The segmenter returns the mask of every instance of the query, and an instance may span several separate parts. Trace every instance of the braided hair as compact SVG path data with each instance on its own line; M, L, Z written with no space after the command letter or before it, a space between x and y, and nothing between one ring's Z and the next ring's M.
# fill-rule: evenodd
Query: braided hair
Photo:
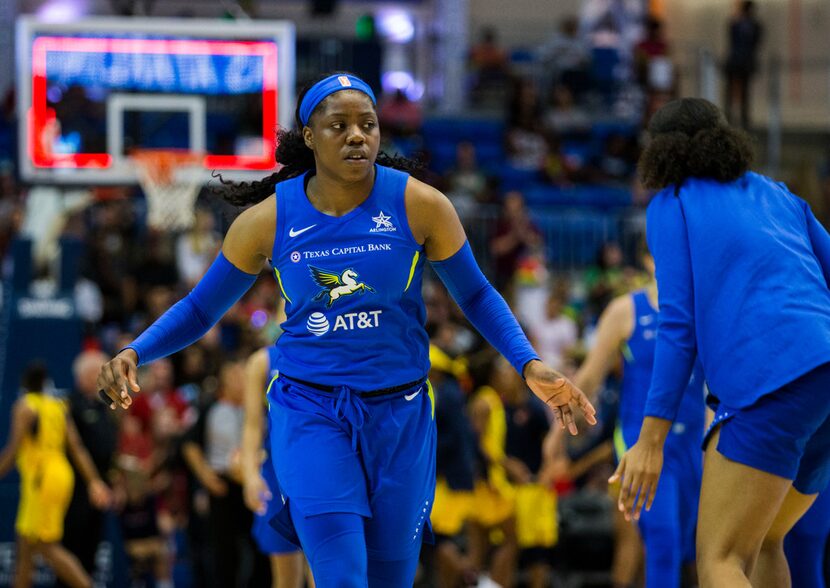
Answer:
M318 82L332 75L339 74L348 74L348 72L331 72L319 76L307 84L300 92L295 112L295 129L280 128L277 132L277 146L275 152L275 160L282 165L280 170L260 180L245 182L235 182L223 179L220 173L214 174L223 186L215 188L214 192L221 196L229 203L239 207L246 207L260 202L273 194L277 183L299 176L310 170L316 170L314 153L305 143L302 132L303 126L300 117L300 107L307 92ZM380 151L376 160L378 164L412 173L422 169L422 163L418 160L390 154ZM325 98L317 108L323 105L329 98Z

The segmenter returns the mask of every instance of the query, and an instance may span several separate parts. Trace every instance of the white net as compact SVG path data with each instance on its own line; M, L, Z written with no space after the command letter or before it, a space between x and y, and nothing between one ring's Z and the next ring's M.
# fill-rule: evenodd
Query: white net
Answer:
M202 156L196 153L170 150L142 150L133 152L130 156L135 165L139 182L147 199L148 211L148 223L152 228L164 231L179 231L189 229L194 221L194 205L203 183L203 171L200 167Z

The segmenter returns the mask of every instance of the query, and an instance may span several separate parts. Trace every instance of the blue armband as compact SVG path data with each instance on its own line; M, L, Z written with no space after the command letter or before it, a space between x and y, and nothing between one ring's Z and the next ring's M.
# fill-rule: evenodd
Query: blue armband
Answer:
M505 301L484 276L475 260L468 242L465 242L461 249L446 260L430 262L433 268L447 288L450 294L473 325L495 349L505 356L518 373L522 375L526 363L539 358Z
M241 271L228 261L221 252L200 281L188 295L171 307L125 349L133 349L138 357L138 364L142 365L172 354L184 348L202 337L253 284L259 276Z

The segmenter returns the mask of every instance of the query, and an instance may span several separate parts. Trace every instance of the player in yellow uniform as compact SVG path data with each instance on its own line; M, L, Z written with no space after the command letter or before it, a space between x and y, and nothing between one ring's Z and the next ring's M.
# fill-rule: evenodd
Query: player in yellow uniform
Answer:
M13 405L11 431L6 445L0 453L0 477L4 476L16 462L21 481L21 488L16 527L18 542L15 588L24 588L31 585L34 555L39 553L52 568L58 577L70 586L81 588L91 587L93 582L75 557L60 544L63 534L64 518L72 496L74 475L66 455L68 450L88 484L91 503L98 508L106 508L110 501L109 489L99 476L89 455L85 449L62 401L41 393L48 373L42 364L34 364L26 370L23 379L23 388L28 391Z

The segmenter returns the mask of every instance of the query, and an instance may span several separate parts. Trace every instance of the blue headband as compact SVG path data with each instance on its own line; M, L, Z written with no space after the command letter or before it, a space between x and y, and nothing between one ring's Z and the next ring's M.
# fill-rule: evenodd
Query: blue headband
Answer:
M358 77L347 74L335 74L322 80L311 87L304 96L300 106L300 121L303 125L307 125L311 115L317 106L327 97L333 93L344 90L354 90L362 92L370 98L373 104L376 104L376 99L371 87Z

